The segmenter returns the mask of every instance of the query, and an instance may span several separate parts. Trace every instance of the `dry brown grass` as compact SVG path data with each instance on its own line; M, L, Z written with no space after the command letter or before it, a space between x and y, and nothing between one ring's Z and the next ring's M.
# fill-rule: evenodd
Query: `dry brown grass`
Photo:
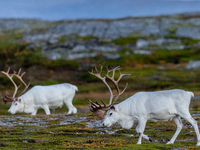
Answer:
M104 93L91 91L89 92L81 93L77 93L75 97L77 99L87 99L96 100L100 99L98 100L103 99L103 100L105 99L109 99L110 97L110 93L108 92L102 92ZM135 91L133 92L127 92L123 93L123 95L119 98L123 99L127 98L135 94L136 93L138 92Z

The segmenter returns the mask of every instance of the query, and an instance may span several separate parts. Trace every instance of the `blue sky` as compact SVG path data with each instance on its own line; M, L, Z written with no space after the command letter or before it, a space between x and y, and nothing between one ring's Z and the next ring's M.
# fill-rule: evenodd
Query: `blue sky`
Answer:
M0 0L0 18L37 18L47 20L75 19L86 18L92 19L95 18L120 18L130 16L153 16L158 15L173 14L187 12L191 12L200 11L200 0Z

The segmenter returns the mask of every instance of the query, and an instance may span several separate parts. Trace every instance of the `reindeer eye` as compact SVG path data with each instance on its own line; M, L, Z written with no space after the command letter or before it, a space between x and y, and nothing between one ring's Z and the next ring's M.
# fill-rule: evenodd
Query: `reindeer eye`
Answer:
M17 105L17 103L14 104Z
M112 116L113 113L110 113L109 116Z

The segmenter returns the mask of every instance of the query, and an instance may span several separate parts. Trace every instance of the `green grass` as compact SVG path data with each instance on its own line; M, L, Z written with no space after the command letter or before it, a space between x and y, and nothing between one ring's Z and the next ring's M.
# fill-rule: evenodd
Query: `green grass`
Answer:
M155 90L164 89L181 88L187 90L199 90L199 85L200 81L199 77L200 71L194 71L178 69L174 70L174 69L161 70L152 68L143 68L139 69L125 68L120 71L124 74L130 74L132 75L128 76L122 78L120 83L119 84L120 88L123 88L127 81L129 84L127 90L127 91L131 91L146 90L151 91ZM79 91L82 92L87 92L91 91L102 92L107 90L107 87L98 78L94 77L88 73L88 74L84 76L84 80L88 81L87 85L79 85ZM83 77L80 78L83 79ZM110 86L113 87L113 85Z

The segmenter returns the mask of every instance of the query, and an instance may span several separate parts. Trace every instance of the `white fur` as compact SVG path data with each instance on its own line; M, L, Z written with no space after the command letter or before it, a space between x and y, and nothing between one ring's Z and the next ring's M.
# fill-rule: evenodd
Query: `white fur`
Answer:
M77 113L77 109L73 106L72 101L75 95L75 92L78 91L78 88L74 85L66 83L62 83L64 84L59 84L47 86L35 86L28 91L26 93L19 97L17 101L13 101L11 106L8 112L12 114L19 112L31 113L31 115L36 115L38 109L44 109L45 113L48 115L50 115L50 109L53 109L59 107L61 108L64 103L68 108L69 109L68 114L75 113Z
M191 123L195 130L197 137L197 145L200 145L200 140L199 131L197 123L190 114L189 110L189 106L191 98L195 95L191 92L175 89L173 90L169 90L154 92L139 92L122 102L109 109L102 124L109 127L115 123L119 123L123 128L130 129L133 125L135 120L139 123L136 128L136 132L140 135L139 136L137 144L141 144L142 137L148 140L152 140L148 136L143 134L147 121L167 121L173 119L177 126L177 130L172 138L167 144L173 144L175 140L180 132L183 126L182 122L180 118L184 119Z

